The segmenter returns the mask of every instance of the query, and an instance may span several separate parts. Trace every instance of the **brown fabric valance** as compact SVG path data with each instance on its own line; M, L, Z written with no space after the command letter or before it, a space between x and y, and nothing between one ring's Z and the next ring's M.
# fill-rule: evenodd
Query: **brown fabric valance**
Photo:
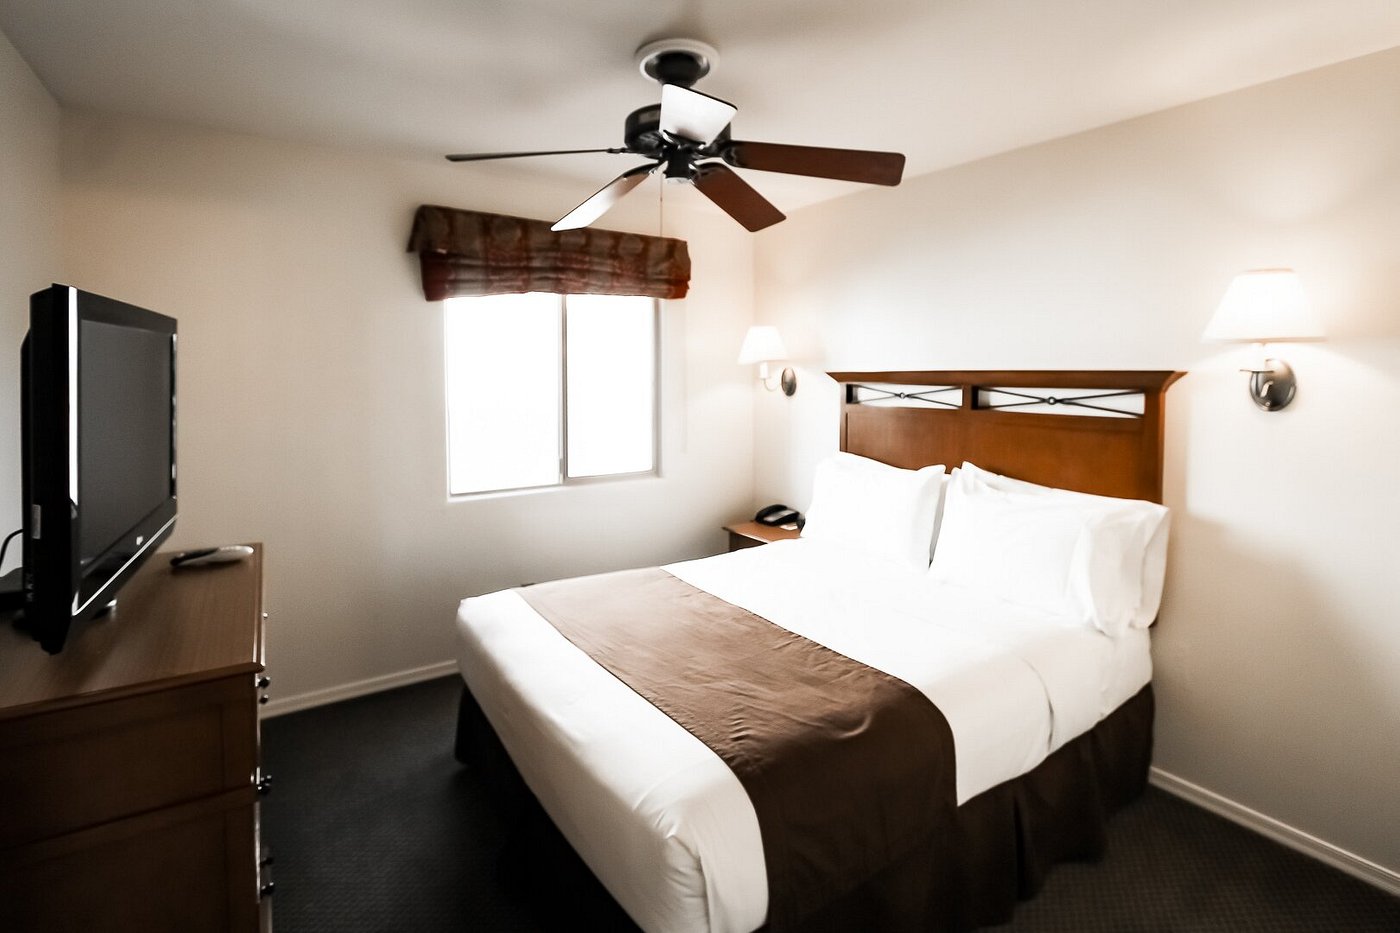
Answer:
M420 254L424 295L429 302L459 296L478 296L533 292L642 296L670 299L684 298L688 288L690 261L685 241L589 228L553 233L548 222L423 204L416 213L407 250Z

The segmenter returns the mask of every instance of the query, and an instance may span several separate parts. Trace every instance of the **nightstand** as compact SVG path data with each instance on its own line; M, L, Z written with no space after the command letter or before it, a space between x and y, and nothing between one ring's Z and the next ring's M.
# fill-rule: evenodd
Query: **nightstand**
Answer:
M746 521L724 526L724 530L728 532L729 538L728 550L732 552L738 550L778 541L798 538L800 534L799 529L765 525L754 521Z

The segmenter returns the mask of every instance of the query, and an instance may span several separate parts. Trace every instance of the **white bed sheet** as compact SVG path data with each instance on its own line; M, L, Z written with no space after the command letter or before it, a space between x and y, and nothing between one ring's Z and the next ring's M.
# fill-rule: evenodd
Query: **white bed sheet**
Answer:
M462 675L532 790L570 842L635 921L648 931L747 931L761 925L767 911L767 892L761 841L754 811L737 778L709 748L574 647L512 590L464 600L458 614ZM850 657L899 677L924 692L941 710L954 733L958 803L1034 768L1050 752L1087 730L1151 680L1148 633L1134 629L1117 639L950 586L828 542L797 540L666 566L676 577Z

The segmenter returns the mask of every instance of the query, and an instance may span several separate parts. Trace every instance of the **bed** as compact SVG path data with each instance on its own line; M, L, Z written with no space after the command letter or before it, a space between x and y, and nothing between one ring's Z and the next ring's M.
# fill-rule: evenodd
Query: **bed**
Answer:
M457 616L464 688L457 754L465 763L496 764L505 779L522 780L579 856L643 930L966 929L1004 920L1056 862L1099 855L1107 816L1142 792L1150 759L1152 712L1150 655L1146 627L1047 626L1043 613L984 589L945 585L959 549L933 553L946 578L815 533L798 540L601 580L505 591L464 600ZM832 373L842 387L841 452L912 473L929 464L974 463L994 475L1085 494L1161 502L1163 395L1179 372L1002 371ZM729 758L686 702L652 694L653 681L691 682L732 679L726 660L724 677L708 677L716 662L693 662L685 676L637 674L632 657L676 637L668 603L649 602L652 592L672 592L712 613L706 630L742 624L801 643L800 665L849 664L874 678L874 688L907 692L927 727L896 718L886 729L891 761L929 758L899 784L872 763L870 777L823 762L763 803L767 785L745 772L746 751ZM772 830L771 808L842 812L847 800L868 797L883 808L915 779L929 786L931 830L878 809L839 819L884 822L878 856L865 857L866 840L835 845L844 861L795 885L773 870L787 842ZM644 603L631 624L654 633L644 639L597 635L585 609L618 621ZM742 695L731 709L707 710L727 734L754 732ZM807 850L796 843L791 858L805 870Z

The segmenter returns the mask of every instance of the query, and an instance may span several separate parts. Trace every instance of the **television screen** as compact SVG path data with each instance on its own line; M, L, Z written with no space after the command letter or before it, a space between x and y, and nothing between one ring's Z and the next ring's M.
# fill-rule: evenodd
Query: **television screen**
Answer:
M48 651L60 650L71 625L94 616L110 605L119 589L173 527L175 516L175 321L163 315L58 284L32 296L30 329L24 352L25 623Z

